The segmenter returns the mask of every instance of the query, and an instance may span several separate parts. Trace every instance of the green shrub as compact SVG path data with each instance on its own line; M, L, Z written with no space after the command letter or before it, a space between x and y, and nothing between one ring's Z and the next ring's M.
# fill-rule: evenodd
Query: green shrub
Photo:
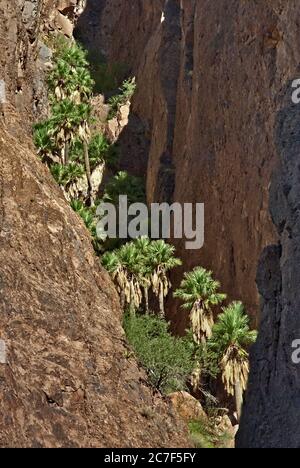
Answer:
M215 417L212 417L207 420L196 420L190 421L188 425L191 439L196 448L208 449L215 448L225 448L232 445L233 441L233 435L226 431L218 429L218 425L217 421Z
M109 120L115 117L117 114L121 106L126 104L129 100L130 101L134 94L136 89L136 83L135 78L131 78L129 79L124 81L122 85L119 90L119 93L113 96L109 99L108 103L110 106L110 110L108 118Z
M117 207L119 203L119 196L123 195L127 195L129 204L133 204L138 202L145 203L146 199L146 194L145 181L141 178L130 175L126 172L120 172L110 180L107 185L105 189L104 198L103 196L104 201L112 203Z
M190 434L191 440L196 447L197 448L207 449L215 447L214 441L215 435L208 421L200 420L195 420L188 423Z
M81 217L85 225L90 232L91 235L93 239L93 245L95 249L96 253L98 253L98 245L96 229L97 223L97 218L95 213L96 209L96 207L88 207L80 200L79 200L73 199L70 204L72 209Z
M37 124L33 128L33 137L34 143L38 151L39 156L43 159L52 154L55 153L55 145L52 136L52 124L50 120L46 120Z
M91 139L89 146L89 154L91 166L93 170L98 164L105 163L109 167L113 167L117 164L119 155L117 150L116 145L112 145L102 133L94 135Z
M169 330L169 324L163 320L155 316L150 315L148 316L135 315L126 314L124 321L124 326L127 337L141 363L146 370L152 384L159 390L167 394L174 391L180 391L186 389L187 382L194 365L194 361L189 347L185 338L179 338L172 336Z
M72 163L67 164L69 165L64 165L56 163L51 165L50 170L54 178L59 185L66 187L77 180L84 176L85 171L83 165Z

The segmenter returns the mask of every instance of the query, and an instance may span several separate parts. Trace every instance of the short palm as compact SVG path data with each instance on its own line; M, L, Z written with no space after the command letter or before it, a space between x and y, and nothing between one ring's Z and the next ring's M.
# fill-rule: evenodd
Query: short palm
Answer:
M142 274L141 270L142 260L138 251L133 243L125 245L118 250L106 253L102 258L102 263L111 275L116 284L119 293L124 299L124 305L130 305L131 310L138 309L142 302L141 282L140 281Z
M38 149L38 154L43 158L47 157L48 155L53 153L54 149L53 142L51 138L51 134L53 130L51 121L47 121L36 125L34 128L34 140L35 144Z
M105 158L110 148L110 145L108 141L103 134L99 133L92 138L89 145L89 151L91 164L93 167L97 166L97 165L105 162Z
M235 302L223 309L223 313L218 317L218 321L213 329L213 335L210 341L210 345L219 358L220 366L222 370L222 379L226 390L229 395L234 395L237 382L240 384L243 391L246 389L249 371L249 356L247 350L250 345L255 342L257 335L257 331L250 331L249 324L249 319L241 302Z
M190 311L190 316L194 339L198 343L204 342L211 337L214 320L212 307L221 303L226 299L226 295L218 292L220 285L220 283L212 278L212 272L208 271L200 267L194 269L191 273L186 273L179 289L174 293L174 297L181 299L184 303L182 307Z
M160 299L160 315L164 317L164 299L168 294L171 287L172 286L167 273L174 268L179 266L183 263L179 259L175 258L175 247L162 240L151 242L148 250L149 262L151 270L151 283L154 294Z
M128 198L128 203L130 204L138 202L144 203L146 198L144 183L143 179L131 175L124 171L121 171L110 180L107 185L105 191L104 197L104 201L112 202L117 207L119 203L119 199L120 195L126 194Z

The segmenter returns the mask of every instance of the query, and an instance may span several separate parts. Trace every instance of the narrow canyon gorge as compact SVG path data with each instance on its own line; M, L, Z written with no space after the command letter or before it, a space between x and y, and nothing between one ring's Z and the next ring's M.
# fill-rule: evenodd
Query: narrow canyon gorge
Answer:
M190 447L187 429L167 399L151 390L145 372L130 353L123 329L120 305L113 283L94 254L88 232L68 205L45 166L37 158L31 135L32 124L48 112L46 79L51 52L44 38L58 30L82 43L91 56L101 54L109 64L126 64L128 75L137 79L128 122L119 137L121 168L146 179L147 203L205 203L205 243L201 250L187 251L183 240L171 240L184 264L171 275L172 283L178 288L183 273L200 265L212 271L230 300L242 301L250 315L253 328L259 328L258 339L251 352L250 377L237 442L239 448L300 447L300 367L292 361L293 344L300 336L300 296L296 282L300 279L299 218L300 182L300 106L292 102L293 81L300 78L300 6L297 0L79 0L0 0L0 81L6 90L0 99L0 259L0 336L7 348L7 358L0 365L0 446L73 447ZM165 308L175 334L183 335L188 323L188 315L170 294ZM155 417L144 418L150 410Z

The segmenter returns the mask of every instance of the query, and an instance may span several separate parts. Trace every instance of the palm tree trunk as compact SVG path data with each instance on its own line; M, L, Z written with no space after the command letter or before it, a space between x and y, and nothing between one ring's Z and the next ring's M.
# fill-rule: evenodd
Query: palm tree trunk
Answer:
M67 141L65 142L64 153L64 165L68 165L69 163L69 142Z
M160 287L159 298L159 314L161 318L165 318L164 300L164 294L163 287Z
M94 201L92 195L92 187L91 172L89 156L88 149L88 145L86 141L85 140L83 144L84 148L84 151L85 167L88 184L88 190L91 206L95 205L94 204Z
M121 291L120 296L121 309L124 310L125 308L125 295L124 291Z
M149 315L149 291L147 287L144 287L144 291L145 305L145 311L146 315Z
M236 408L237 412L238 422L240 422L242 412L243 398L243 393L239 378L237 379L235 383L235 392Z

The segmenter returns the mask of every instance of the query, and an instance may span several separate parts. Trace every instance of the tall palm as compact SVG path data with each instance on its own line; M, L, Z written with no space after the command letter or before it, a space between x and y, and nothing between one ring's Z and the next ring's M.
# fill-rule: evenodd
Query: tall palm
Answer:
M89 150L90 160L92 166L95 167L99 164L104 164L106 160L106 158L111 148L109 143L105 136L101 133L94 135L91 139L89 146Z
M34 143L38 150L38 153L42 159L46 158L54 152L54 147L53 142L51 138L51 134L53 129L52 122L49 120L38 124L34 126Z
M72 81L72 70L68 63L61 59L58 59L56 63L54 68L49 75L48 80L49 89L52 94L52 97L58 102L63 100L67 98L68 94L67 92L71 85Z
M85 67L76 65L75 66L62 59L58 59L53 70L50 74L48 80L49 88L53 98L58 102L67 98L78 104L83 102L87 103L90 98L91 98L94 84L94 82L88 69L87 64Z
M131 313L132 313L139 308L142 302L142 295L140 283L140 266L141 262L140 255L133 243L130 243L125 245L118 250L104 254L102 258L102 264L109 272L115 282L121 298L121 303L122 307L129 306Z
M61 156L63 164L67 165L69 161L69 148L71 143L75 138L80 126L82 122L82 118L81 111L80 113L78 107L75 103L68 99L64 99L58 103L53 106L53 116L52 120L53 126L53 131L58 148L60 148L63 156Z
M92 191L93 193L91 174L91 169L89 155L89 143L91 136L89 125L89 121L91 109L89 105L85 104L79 104L77 110L80 121L78 132L79 139L82 141L83 145L85 166L88 185L89 196L90 202L93 207L94 203Z
M192 272L186 273L179 289L174 293L174 297L181 299L184 303L182 307L190 311L190 316L194 339L197 344L204 343L211 337L214 320L212 307L221 303L226 299L226 295L218 292L220 285L220 283L212 278L212 272L208 271L201 267L197 267Z
M85 68L78 68L74 74L74 90L72 90L73 96L78 103L87 103L89 100L91 98L94 84L94 82L91 77L89 70Z
M222 379L226 390L229 395L235 396L238 417L240 420L243 398L243 393L246 389L247 385L249 370L249 362L248 347L255 342L257 335L257 331L251 331L249 325L249 319L241 302L234 302L227 307L223 309L223 313L218 317L218 321L213 329L213 334L209 344L217 356L222 372Z
M151 279L152 273L149 255L149 251L151 243L149 237L142 237L135 240L135 245L140 255L140 284L143 289L145 304L145 312L148 316L150 312L149 303L149 290L151 286Z
M175 247L162 240L150 242L148 252L149 258L149 262L151 269L151 283L153 292L159 299L159 314L163 319L165 316L165 312L164 301L167 296L172 285L169 279L168 274L169 271L182 264L181 260L180 260L174 256L175 252Z

